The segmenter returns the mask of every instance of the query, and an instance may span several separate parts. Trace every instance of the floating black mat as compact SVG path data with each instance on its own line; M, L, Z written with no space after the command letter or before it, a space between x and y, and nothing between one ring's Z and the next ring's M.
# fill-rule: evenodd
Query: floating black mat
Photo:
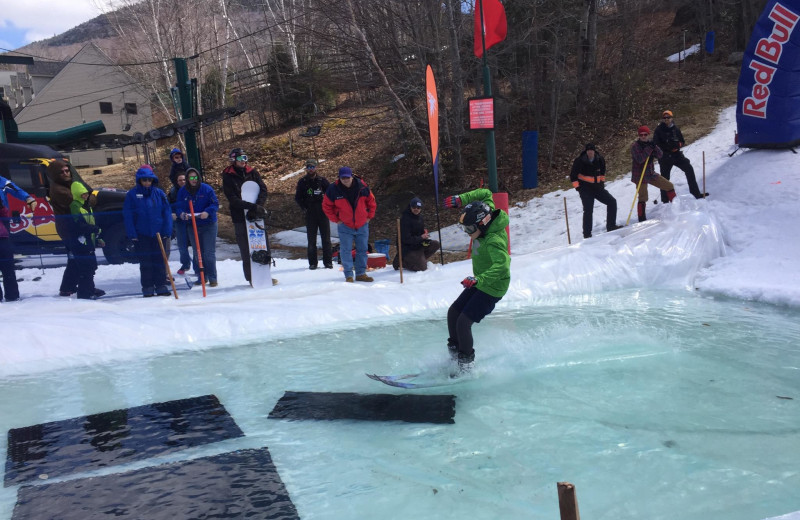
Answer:
M12 520L34 519L87 520L116 517L155 520L168 520L214 518L251 518L292 520L300 518L273 463L267 448L240 451L121 473L36 486L27 485L20 488Z
M6 469L4 483L6 487L47 476L54 477L140 460L196 446L242 436L242 432L215 396L206 395L198 397L141 406L9 430Z
M400 421L418 423L454 423L455 407L455 396L451 395L371 394L298 392L286 391L268 416L273 419L314 420L332 420L343 419L377 421Z

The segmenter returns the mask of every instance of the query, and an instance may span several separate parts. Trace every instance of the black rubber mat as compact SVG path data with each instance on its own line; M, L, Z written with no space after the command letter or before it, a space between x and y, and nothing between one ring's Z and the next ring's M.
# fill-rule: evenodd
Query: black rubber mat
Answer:
M273 419L310 420L340 420L344 419L370 421L400 421L416 423L454 423L455 409L455 396L451 395L371 394L298 392L286 391L268 416Z
M196 446L242 436L242 432L215 396L207 395L198 397L141 406L9 430L6 468L4 482L5 486L96 469L148 458Z
M12 520L44 519L77 520L105 519L115 517L156 520L251 518L282 520L300 519L266 448L239 451L122 473L35 486L27 485L20 487Z

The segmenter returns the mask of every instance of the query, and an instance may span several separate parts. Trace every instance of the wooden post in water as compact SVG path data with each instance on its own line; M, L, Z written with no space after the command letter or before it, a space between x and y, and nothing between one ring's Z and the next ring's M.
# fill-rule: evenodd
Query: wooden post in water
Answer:
M561 520L580 520L579 512L575 488L573 484L566 482L558 482L557 485L560 515Z

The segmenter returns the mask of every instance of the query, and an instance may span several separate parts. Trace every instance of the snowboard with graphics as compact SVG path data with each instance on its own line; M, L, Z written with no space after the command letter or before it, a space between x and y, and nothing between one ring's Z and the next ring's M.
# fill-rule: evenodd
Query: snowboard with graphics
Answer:
M265 223L262 218L251 219L246 216L250 213L245 211L251 269L251 286L258 289L272 286L271 269L272 260ZM246 181L241 187L241 197L243 201L255 203L260 192L260 187L255 181Z

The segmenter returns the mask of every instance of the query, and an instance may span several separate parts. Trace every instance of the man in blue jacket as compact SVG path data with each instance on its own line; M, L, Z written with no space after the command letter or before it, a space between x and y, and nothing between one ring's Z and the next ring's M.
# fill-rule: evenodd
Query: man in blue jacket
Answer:
M165 193L158 187L158 179L149 165L143 165L136 173L136 186L128 191L123 208L124 221L127 235L134 242L134 246L139 262L142 291L144 297L158 296L169 296L170 292L166 284L167 278L166 271L157 237L158 232L163 237L171 237L172 227L171 208Z
M194 257L202 260L204 275L206 280L212 288L218 285L217 278L215 249L218 225L217 216L219 205L218 199L213 189L210 185L200 182L200 174L195 168L189 168L186 173L187 183L177 193L176 216L187 224L189 235L189 241L194 248ZM195 243L194 227L191 223L192 217L192 209L194 213L199 244ZM191 209L189 205L190 200L192 204Z

